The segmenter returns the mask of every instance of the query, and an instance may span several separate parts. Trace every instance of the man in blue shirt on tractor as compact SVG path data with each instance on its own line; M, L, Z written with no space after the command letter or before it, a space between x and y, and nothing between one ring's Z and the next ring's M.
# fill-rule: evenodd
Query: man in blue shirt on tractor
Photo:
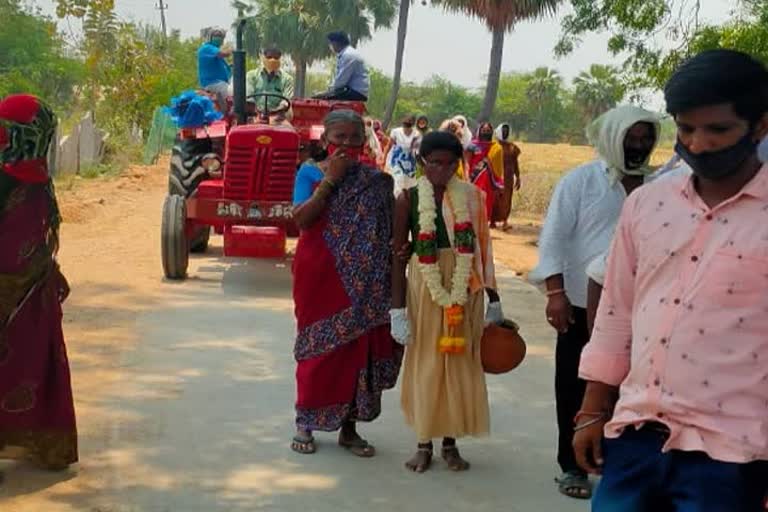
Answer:
M368 70L360 53L352 46L348 35L343 32L333 32L327 36L332 50L337 56L337 62L336 71L333 83L329 91L316 96L317 99L357 101L367 102L370 83Z
M226 30L219 28L211 28L206 41L197 51L198 61L198 74L200 86L206 91L215 95L220 112L227 112L227 98L229 94L229 81L231 77L231 69L226 60L232 55L231 49L223 49L222 45L226 36Z

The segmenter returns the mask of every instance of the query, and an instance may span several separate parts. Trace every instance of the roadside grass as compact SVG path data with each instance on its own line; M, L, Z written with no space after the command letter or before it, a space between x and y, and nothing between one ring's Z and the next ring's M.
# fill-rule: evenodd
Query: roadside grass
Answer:
M560 178L568 171L596 158L594 148L587 146L575 146L567 144L539 144L522 142L517 143L521 150L520 165L522 186L520 191L515 193L513 200L512 215L517 216L540 218L545 214L554 189ZM656 151L652 160L652 165L661 165L670 159L673 153L672 148L661 148Z

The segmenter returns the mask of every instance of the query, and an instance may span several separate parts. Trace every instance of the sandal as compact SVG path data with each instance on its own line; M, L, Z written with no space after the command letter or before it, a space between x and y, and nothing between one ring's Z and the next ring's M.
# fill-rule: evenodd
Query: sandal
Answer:
M291 445L291 449L295 452L304 455L310 455L316 453L316 447L315 440L313 436L306 436L296 435L293 439Z
M375 456L376 452L375 447L371 445L365 440L357 436L356 438L349 440L344 439L340 435L338 443L341 447L349 451L356 456L363 458L370 458Z
M463 459L460 455L458 447L454 445L450 445L448 446L443 446L441 455L443 459L447 464L450 470L456 472L460 472L469 470L471 466L469 462Z
M592 496L592 486L587 475L576 471L569 471L564 473L558 478L554 479L558 486L559 492L566 496L577 499L589 500Z
M430 469L433 457L433 446L430 444L419 444L416 455L411 459L405 463L405 467L415 473L423 473Z

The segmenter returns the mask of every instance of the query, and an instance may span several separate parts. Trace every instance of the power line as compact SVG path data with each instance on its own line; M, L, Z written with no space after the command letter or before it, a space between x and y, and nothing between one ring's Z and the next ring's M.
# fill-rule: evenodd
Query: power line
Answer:
M155 7L160 11L161 22L161 26L164 39L167 39L167 27L166 22L165 11L168 7L168 5L164 3L164 0L159 0L159 4Z

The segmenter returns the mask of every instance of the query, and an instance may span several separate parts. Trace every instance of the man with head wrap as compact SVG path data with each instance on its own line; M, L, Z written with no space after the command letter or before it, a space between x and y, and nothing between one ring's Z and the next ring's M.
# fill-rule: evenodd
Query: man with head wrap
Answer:
M762 510L768 486L768 381L764 362L768 356L768 293L768 228L764 222L768 208L768 169L758 159L757 145L768 133L768 71L763 64L743 53L716 49L699 54L682 64L665 87L666 106L678 126L676 151L694 172L656 181L635 192L624 205L607 265L604 288L592 338L583 353L579 375L589 383L581 411L576 417L575 451L581 467L604 475L592 505L595 512L668 510L705 512Z
M62 304L70 291L56 261L60 218L46 157L56 128L56 117L48 107L35 97L27 95L11 95L0 101L0 458L17 455L18 451L48 469L61 470L78 460L76 427L69 368L62 330Z
M200 86L205 90L215 95L219 108L222 112L226 111L226 100L229 93L229 81L231 77L231 69L226 60L232 53L231 49L222 49L227 30L220 28L211 28L208 33L206 42L197 51L198 63L198 75Z
M551 200L539 243L539 264L530 274L531 281L546 285L548 301L546 312L547 321L557 332L555 385L559 434L557 459L563 473L558 480L560 491L570 497L587 498L592 494L587 475L577 464L572 447L574 415L579 411L586 383L579 379L577 373L581 352L589 337L586 318L587 283L586 266L608 248L623 204L629 194L641 184L652 171L648 164L660 130L659 117L655 114L633 106L622 106L609 111L592 123L587 130L587 135L597 151L599 158L568 173L558 184Z

